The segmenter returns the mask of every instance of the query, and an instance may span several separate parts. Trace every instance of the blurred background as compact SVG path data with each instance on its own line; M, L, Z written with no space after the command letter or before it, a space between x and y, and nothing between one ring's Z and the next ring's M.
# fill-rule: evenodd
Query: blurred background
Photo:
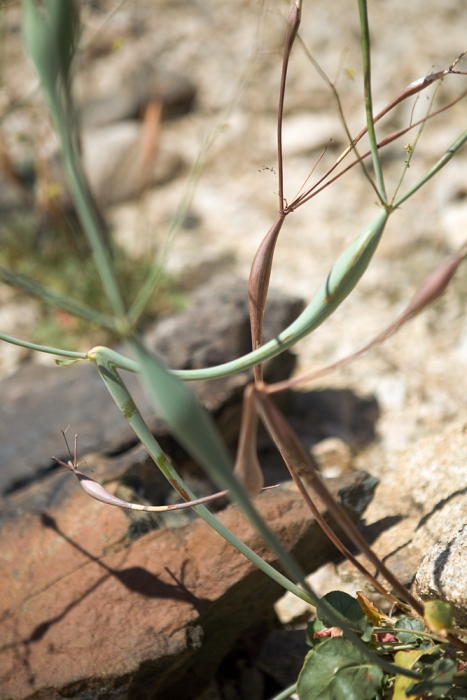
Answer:
M142 329L155 318L186 306L189 293L216 273L233 272L246 279L257 246L275 219L278 207L275 132L282 43L289 6L286 2L199 0L190 2L94 0L80 3L82 26L73 89L79 120L83 158L94 195L108 223L129 300L155 258L163 260L164 274L141 322ZM4 1L0 5L0 264L30 275L88 303L102 305L98 286L66 187L57 146L34 73L21 46L21 3ZM297 346L298 371L322 366L358 348L397 316L426 274L467 238L467 154L465 150L392 217L376 257L357 289L330 320ZM382 411L378 429L380 441L371 447L370 459L377 462L382 450L400 448L466 412L466 393L461 381L467 361L466 283L462 267L446 297L370 356L319 382L320 387L346 388L377 398ZM375 1L370 4L375 112L382 108L410 82L447 67L467 47L466 0ZM288 218L278 243L271 286L309 301L342 250L378 212L375 194L358 166ZM285 104L284 139L285 196L290 202L312 171L311 183L331 164L347 143L332 94L298 42L291 60ZM339 91L349 130L355 135L364 124L358 13L352 2L304 2L301 38ZM17 290L1 286L0 327L2 332L46 344L85 350L98 342L113 343L113 339L62 312L47 310ZM467 125L466 99L426 124L401 190L433 164ZM433 88L405 102L380 123L380 138L427 114ZM418 130L413 130L382 153L388 192L395 190ZM51 359L3 343L0 347L0 376L8 377L25 361L51 364ZM466 88L466 76L447 76L437 95L435 107L445 106ZM180 228L171 236L170 223L181 199L192 195ZM202 158L202 172L191 173L197 158Z

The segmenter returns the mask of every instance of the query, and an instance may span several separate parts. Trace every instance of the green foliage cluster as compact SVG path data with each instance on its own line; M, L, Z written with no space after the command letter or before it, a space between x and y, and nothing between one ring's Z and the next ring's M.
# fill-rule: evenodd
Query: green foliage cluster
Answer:
M334 591L324 596L317 608L315 620L307 626L307 643L313 648L307 655L296 686L299 700L381 700L386 697L398 700L408 698L442 698L453 700L467 697L467 679L464 670L467 659L466 651L455 651L440 629L439 636L427 631L425 624L419 619L407 616L391 619L366 602L361 605L356 599L341 591ZM402 675L384 673L376 663L372 663L342 635L340 628L332 627L327 611L322 604L323 599L347 626L357 633L373 652L392 659L399 667L416 671L422 680L414 683L411 679ZM439 601L434 601L425 607L435 606L447 624L452 626L452 616L448 605ZM430 617L431 626L437 622Z

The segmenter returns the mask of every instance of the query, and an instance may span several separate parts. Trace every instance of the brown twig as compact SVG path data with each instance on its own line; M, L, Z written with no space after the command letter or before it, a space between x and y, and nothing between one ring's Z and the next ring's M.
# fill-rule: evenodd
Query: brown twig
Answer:
M238 447L233 474L246 490L251 497L260 492L264 484L263 474L257 456L257 438L258 415L252 397L253 386L249 384L244 391L239 440Z
M284 208L283 168L282 137L283 107L284 107L285 91L289 60L293 45L299 29L301 18L301 0L295 0L294 4L288 19L287 26L282 65L282 69L280 86L278 111L277 130L278 171L279 212L282 212Z
M290 463L294 469L304 469L308 476L311 486L317 495L324 503L333 519L359 551L364 554L391 586L398 596L414 609L421 617L423 613L423 607L389 570L369 546L349 516L335 501L321 477L316 470L310 457L303 447L296 434L281 413L261 387L257 387L254 393L257 409L263 423L272 437L286 464Z
M371 152L367 152L361 157L356 149L356 145L367 132L366 126L352 139L347 126L339 96L333 83L319 65L307 48L303 41L299 36L302 47L319 74L332 90L337 101L338 110L350 143L335 161L314 185L289 205L288 209L294 210L306 202L325 187L315 192L316 188L332 173L351 151L355 150L358 159L336 177L339 177L351 167L362 162ZM375 124L394 108L408 98L420 92L437 80L442 80L446 75L458 73L452 69L467 53L466 49L447 69L414 81L405 88L374 117ZM426 118L396 133L391 137L387 137L378 144L379 149L426 120ZM466 93L462 93L461 97L429 116L433 117L447 109L464 97ZM337 178L333 178L330 182L334 182Z

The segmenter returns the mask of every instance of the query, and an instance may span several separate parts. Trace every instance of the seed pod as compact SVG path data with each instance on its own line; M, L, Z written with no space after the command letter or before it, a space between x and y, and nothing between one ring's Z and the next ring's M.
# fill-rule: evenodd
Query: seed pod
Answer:
M253 351L262 345L262 333L264 313L269 285L275 247L283 223L285 218L285 214L281 213L274 224L263 239L255 255L250 272L249 281L249 306L252 343ZM262 379L262 373L259 365L255 369L255 379L258 381Z

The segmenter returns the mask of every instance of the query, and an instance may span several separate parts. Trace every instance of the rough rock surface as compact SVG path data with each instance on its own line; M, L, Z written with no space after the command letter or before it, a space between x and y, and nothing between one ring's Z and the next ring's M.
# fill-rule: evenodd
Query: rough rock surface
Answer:
M425 557L417 573L415 581L415 591L420 598L425 601L433 599L443 600L451 605L456 623L460 626L466 628L467 624L467 525L465 525L455 534L449 538L439 541Z
M281 592L280 587L248 562L201 520L182 528L151 532L130 545L126 539L126 520L120 509L106 507L78 493L44 513L14 518L1 531L2 642L0 652L1 698L55 700L59 697L170 698L193 697L207 682L240 633L260 619ZM310 515L298 493L291 487L264 493L255 500L260 513L287 548L309 572L337 555ZM353 518L357 518L370 500L375 480L357 472L334 485ZM259 554L273 563L274 557L236 507L229 507L219 519Z
M41 473L44 478L51 467L50 455L65 457L63 444L60 439L60 430L70 424L72 432L80 435L81 453L97 450L103 453L117 454L136 442L135 436L111 398L92 363L79 363L66 368L29 365L21 368L12 376L0 381L0 390L3 400L0 409L0 492L12 491ZM221 291L220 279L209 282L197 294L190 309L183 313L167 319L148 332L148 343L154 350L159 351L170 365L177 368L204 367L228 361L245 353L250 347L246 283L234 277L224 278ZM220 429L230 444L238 432L242 390L252 378L252 371L244 373L211 382L197 382L193 387L201 400L217 418ZM294 320L302 308L302 300L272 291L265 321L265 337L273 337ZM135 375L123 371L122 376L142 414L148 418L151 428L159 437L167 435L167 430L155 416L144 391ZM267 377L276 380L288 377L294 366L293 353L285 353L267 366ZM222 302L222 312L219 306L219 298Z
M411 585L423 558L436 546L423 567L426 576L430 568L440 562L438 554L445 563L449 562L449 573L453 570L447 542L456 542L456 562L460 555L462 538L457 539L457 533L466 524L467 502L467 425L462 422L449 427L444 433L421 440L409 448L392 456L382 477L374 500L366 513L363 532L375 551L404 584ZM354 581L356 586L365 585L346 563L338 568L346 581ZM433 597L426 577L423 590L429 597ZM447 568L443 580L446 584L449 574ZM457 585L453 580L453 592ZM437 566L438 573L441 577L441 570ZM436 586L441 587L441 579ZM463 558L467 556L464 548Z

